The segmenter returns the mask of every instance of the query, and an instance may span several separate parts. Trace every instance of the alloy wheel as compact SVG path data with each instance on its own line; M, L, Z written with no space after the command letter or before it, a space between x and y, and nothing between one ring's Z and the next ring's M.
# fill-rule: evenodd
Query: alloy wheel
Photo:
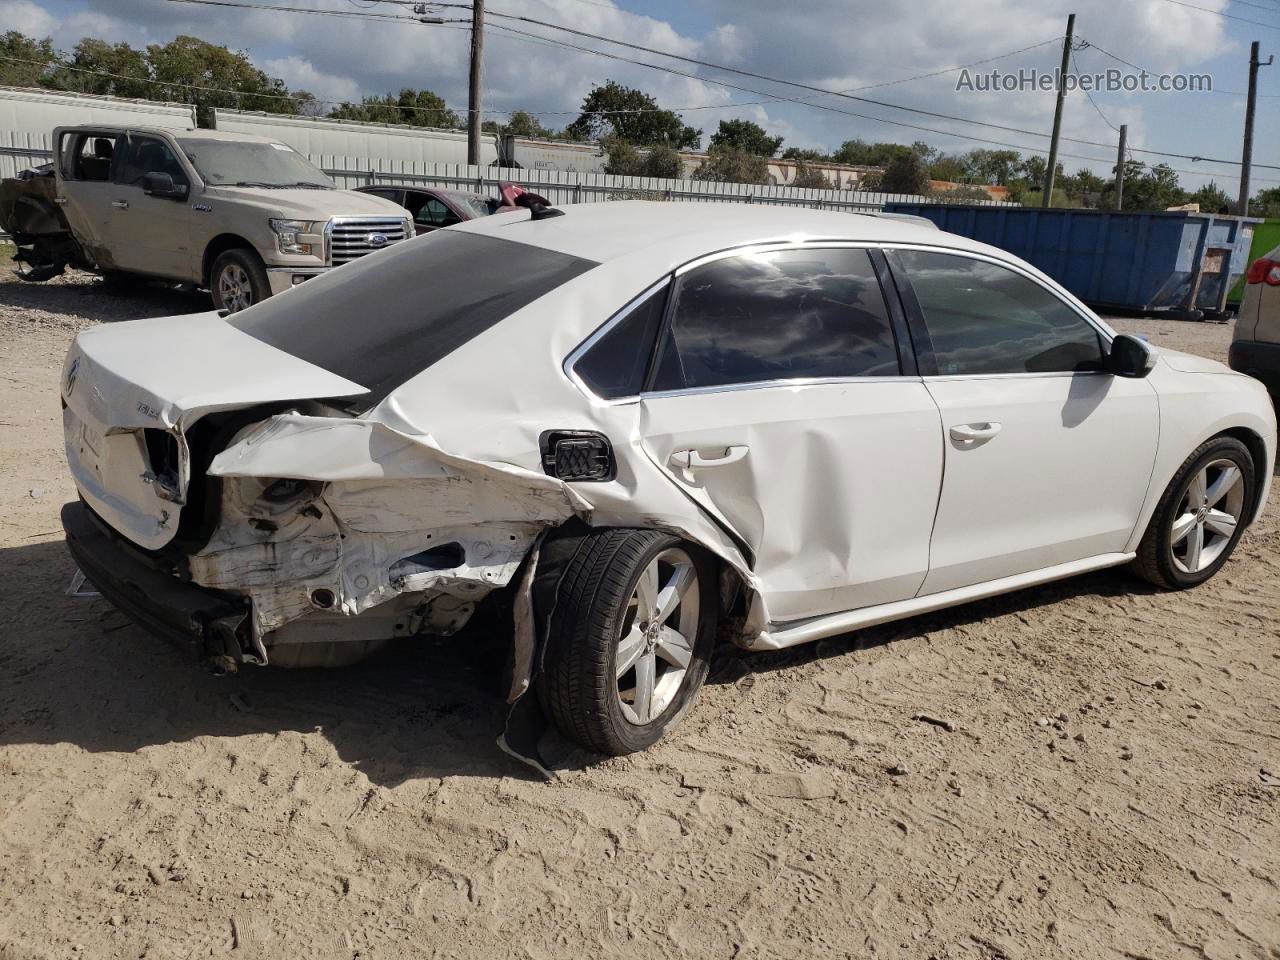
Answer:
M1218 459L1210 462L1195 474L1170 524L1170 547L1174 567L1184 573L1193 574L1206 569L1216 562L1230 543L1242 518L1245 488L1243 473L1232 459Z
M675 699L689 669L698 633L700 592L696 567L685 550L674 547L661 552L643 569L628 605L615 654L617 695L623 716L633 725L645 725L659 717Z
M219 295L222 303L227 310L233 313L251 306L253 302L253 294L250 278L247 271L237 263L227 263L219 273L218 282Z

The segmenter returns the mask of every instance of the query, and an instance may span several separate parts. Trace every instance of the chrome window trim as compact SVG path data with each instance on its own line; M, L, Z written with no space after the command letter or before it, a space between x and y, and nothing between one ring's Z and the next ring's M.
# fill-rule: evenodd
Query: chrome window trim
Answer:
M637 398L630 398L632 403L638 399L662 399L761 389L795 389L819 386L845 386L865 384L904 383L923 383L923 378L919 376L892 375L888 376L870 376L780 379L684 388L676 390L647 391Z

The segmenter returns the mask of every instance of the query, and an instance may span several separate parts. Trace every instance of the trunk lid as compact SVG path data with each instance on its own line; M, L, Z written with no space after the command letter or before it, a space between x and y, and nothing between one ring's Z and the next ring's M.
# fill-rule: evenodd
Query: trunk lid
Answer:
M367 389L240 331L212 313L149 319L97 327L78 334L67 356L61 379L65 449L70 468L82 498L110 525L143 548L158 549L173 539L191 480L186 431L206 414L275 402L357 396Z

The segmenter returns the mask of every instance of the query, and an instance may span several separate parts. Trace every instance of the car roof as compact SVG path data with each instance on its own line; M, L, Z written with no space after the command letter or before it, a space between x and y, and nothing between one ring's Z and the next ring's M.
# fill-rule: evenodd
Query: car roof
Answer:
M706 253L756 243L792 240L828 240L879 243L912 243L1007 255L977 242L913 222L864 215L755 203L631 201L614 201L561 206L564 216L536 220L515 215L471 220L450 229L488 235L540 247L601 263L657 247L667 248L677 259L691 259Z

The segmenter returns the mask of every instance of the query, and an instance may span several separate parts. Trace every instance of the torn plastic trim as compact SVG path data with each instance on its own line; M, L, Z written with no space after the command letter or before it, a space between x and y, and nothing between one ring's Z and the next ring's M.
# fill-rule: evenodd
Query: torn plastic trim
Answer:
M255 634L261 636L320 609L355 616L397 595L421 597L417 621L434 632L452 632L466 622L479 599L510 582L543 531L572 517L590 515L590 505L560 480L512 465L471 460L441 451L428 435L396 429L379 421L283 413L246 428L211 463L207 472L223 480L222 517L208 543L188 561L195 582L244 592L253 600ZM304 482L281 497L263 498L283 477Z

